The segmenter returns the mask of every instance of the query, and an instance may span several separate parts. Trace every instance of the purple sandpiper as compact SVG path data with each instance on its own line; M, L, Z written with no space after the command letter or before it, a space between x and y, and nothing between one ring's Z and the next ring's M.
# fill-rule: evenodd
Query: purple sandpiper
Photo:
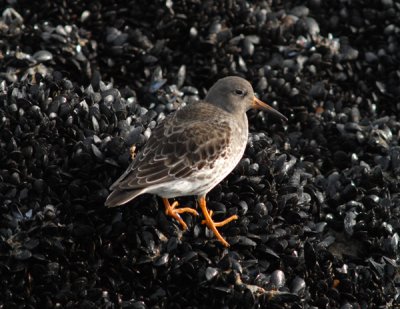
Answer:
M231 76L220 79L212 86L204 100L187 105L167 117L155 128L147 142L123 174L110 188L112 192L107 199L105 205L111 207L122 205L145 193L155 194L161 197L165 206L166 214L176 219L185 230L187 226L179 214L188 213L198 215L197 211L189 207L179 208L176 200L171 205L168 199L183 196L197 195L199 205L205 218L202 223L212 230L219 241L225 246L229 246L228 242L222 237L217 228L222 226L238 218L234 215L220 222L213 221L212 214L206 207L206 194L225 178L235 167L243 156L248 138L248 121L246 113L251 108L264 110L287 121L286 117L254 96L253 88L249 82L239 77Z

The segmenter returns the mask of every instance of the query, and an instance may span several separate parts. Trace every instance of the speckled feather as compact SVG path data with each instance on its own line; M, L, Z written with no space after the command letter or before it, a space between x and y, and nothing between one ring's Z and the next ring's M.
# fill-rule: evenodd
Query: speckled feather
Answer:
M265 110L285 119L283 115L256 98L251 84L242 78L234 76L219 79L210 89L204 101L191 104L184 107L166 118L153 132L147 143L125 172L111 187L112 192L107 199L106 206L112 207L121 205L144 193L156 194L164 199L167 211L176 219L181 220L170 206L166 199L182 196L195 195L203 201L207 193L230 173L240 160L246 147L248 136L248 120L245 112L251 108L257 108ZM223 243L228 245L219 234L209 217L208 224ZM202 202L202 212L206 211L206 205ZM205 217L211 216L206 212ZM183 220L181 224L185 226Z
M110 207L119 205L145 192L155 193L163 197L167 195L179 196L206 193L225 177L236 165L242 156L247 140L247 117L242 121L237 121L232 114L215 105L202 101L184 107L166 118L153 132L143 150L139 152L137 156L122 176L109 188L114 190L107 202ZM182 182L179 194L175 192L169 184L167 188L173 192L169 194L164 193L163 185L182 180L197 181L197 188L189 187ZM237 136L235 131L246 132L244 138L235 142L241 148L232 150L231 143L232 136ZM234 153L237 158L227 165L225 160ZM210 175L209 170L216 170Z

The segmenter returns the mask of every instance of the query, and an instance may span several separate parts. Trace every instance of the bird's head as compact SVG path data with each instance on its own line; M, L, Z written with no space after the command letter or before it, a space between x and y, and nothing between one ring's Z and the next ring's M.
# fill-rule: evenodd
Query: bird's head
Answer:
M250 109L260 109L275 115L276 116L287 121L287 118L279 112L267 104L255 97L254 91L250 83L245 79L235 76L230 76L218 80L210 89L205 99L205 101L218 106L232 113L244 113Z

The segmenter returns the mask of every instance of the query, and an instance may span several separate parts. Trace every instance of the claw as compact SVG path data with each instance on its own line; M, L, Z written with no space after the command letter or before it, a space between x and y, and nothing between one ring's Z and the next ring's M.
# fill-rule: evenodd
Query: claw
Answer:
M173 202L172 205L169 203L168 199L164 198L162 198L165 207L165 211L166 215L170 216L177 220L180 224L185 231L188 228L186 224L180 216L179 214L184 213L189 213L195 216L199 215L197 211L189 207L177 208L180 204L176 201Z
M206 206L206 202L205 197L200 197L199 200L199 204L201 208L205 218L206 219L202 221L202 224L208 225L206 226L211 229L216 237L225 247L229 247L229 246L228 242L224 239L217 229L217 227L219 227L223 226L232 221L238 219L238 215L234 215L220 222L215 222L212 220L212 216L213 212L208 210Z

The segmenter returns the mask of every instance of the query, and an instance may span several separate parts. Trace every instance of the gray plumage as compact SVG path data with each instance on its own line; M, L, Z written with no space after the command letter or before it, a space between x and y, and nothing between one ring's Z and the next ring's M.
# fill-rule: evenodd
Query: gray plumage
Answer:
M167 117L156 128L145 145L121 177L109 188L114 191L107 197L106 206L111 207L122 205L144 193L156 194L164 198L191 195L204 196L233 170L243 155L247 143L248 133L248 123L246 111L255 106L254 92L250 83L240 77L227 77L220 80L211 88L203 101L193 103L182 108ZM281 117L282 115L269 107L262 106L262 108L274 113Z

